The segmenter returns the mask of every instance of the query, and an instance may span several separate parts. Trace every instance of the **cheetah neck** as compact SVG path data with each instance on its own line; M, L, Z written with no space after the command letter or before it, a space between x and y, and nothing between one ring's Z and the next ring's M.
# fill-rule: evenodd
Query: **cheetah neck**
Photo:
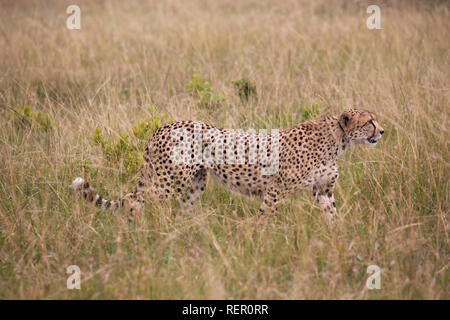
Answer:
M345 151L350 148L351 145L349 139L347 138L343 129L339 122L337 117L333 117L332 125L331 125L330 129L335 141L336 153L335 153L337 157L339 156Z

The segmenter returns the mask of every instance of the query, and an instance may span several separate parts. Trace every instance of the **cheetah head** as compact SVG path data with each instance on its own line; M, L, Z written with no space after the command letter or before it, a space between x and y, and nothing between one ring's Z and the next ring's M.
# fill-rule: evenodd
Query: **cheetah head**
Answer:
M352 145L366 144L367 145L375 146L385 131L378 122L374 113L364 110L349 109L351 110L345 110L341 115L339 119L339 124L343 131L345 136Z

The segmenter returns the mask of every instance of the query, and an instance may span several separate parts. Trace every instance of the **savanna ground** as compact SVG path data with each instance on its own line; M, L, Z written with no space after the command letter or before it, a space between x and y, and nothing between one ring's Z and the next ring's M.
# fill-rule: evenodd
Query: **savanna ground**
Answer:
M449 299L449 161L450 15L447 1L395 1L370 3L363 1L254 1L1 1L0 12L0 298L48 298L259 299ZM263 227L254 220L260 201L233 194L211 180L199 206L191 213L181 212L178 206L148 206L132 219L122 212L102 212L73 196L68 186L75 176L85 177L104 197L119 198L135 187L144 141L159 125L172 120L197 119L228 128L284 128L317 115L339 113L349 105L374 111L386 131L376 148L360 147L346 152L340 159L340 178L335 195L340 219L335 231L331 233L309 193L289 197ZM81 7L81 30L66 29L66 7L75 2ZM380 5L382 30L369 30L366 26L368 4ZM66 267L77 264L81 270L81 290L66 289ZM367 267L374 264L381 268L381 290L366 289Z

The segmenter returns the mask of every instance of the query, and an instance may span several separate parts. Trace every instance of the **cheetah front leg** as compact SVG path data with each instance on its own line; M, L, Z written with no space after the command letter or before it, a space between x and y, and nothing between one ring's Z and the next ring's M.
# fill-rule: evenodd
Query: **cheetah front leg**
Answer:
M281 191L277 183L271 183L266 189L266 191L264 195L263 201L260 207L259 212L260 215L269 214L275 213L281 197Z
M336 205L335 203L334 194L335 180L324 185L314 186L313 189L313 195L318 203L321 210L329 225L331 226L335 224L337 217Z

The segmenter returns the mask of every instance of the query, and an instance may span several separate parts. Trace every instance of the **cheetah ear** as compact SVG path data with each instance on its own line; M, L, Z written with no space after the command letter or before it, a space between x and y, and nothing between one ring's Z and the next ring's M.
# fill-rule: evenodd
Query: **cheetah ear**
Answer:
M341 115L339 119L339 123L344 130L345 131L347 132L351 123L352 117L351 113L347 110L341 114Z

